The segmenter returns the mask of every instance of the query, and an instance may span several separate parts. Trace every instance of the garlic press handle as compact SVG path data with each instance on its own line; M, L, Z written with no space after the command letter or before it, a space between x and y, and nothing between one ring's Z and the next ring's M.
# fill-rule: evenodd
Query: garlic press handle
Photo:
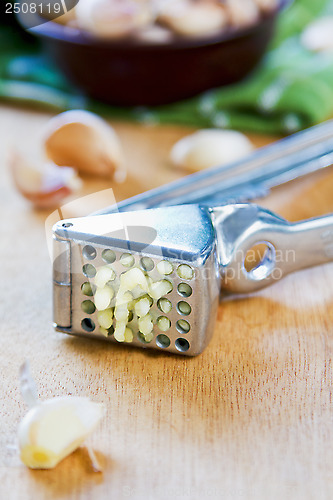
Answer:
M223 290L234 293L246 293L258 290L273 283L289 273L305 268L333 261L333 214L296 223L290 223L271 212L254 205L234 205L213 209L218 242L218 251ZM259 262L255 247L261 243L266 249Z

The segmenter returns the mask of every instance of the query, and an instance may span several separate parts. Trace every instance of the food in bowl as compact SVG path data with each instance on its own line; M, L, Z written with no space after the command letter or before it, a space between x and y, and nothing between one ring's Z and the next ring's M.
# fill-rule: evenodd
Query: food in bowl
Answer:
M36 21L31 33L40 38L45 51L72 83L76 85L85 95L113 105L122 106L153 106L171 103L195 96L209 89L238 82L250 73L260 61L273 37L278 14L291 0L166 0L79 0L77 6L55 22L40 22ZM29 29L25 20L20 20L22 25ZM220 12L219 16L211 15L211 11ZM205 10L206 16L200 15Z
M232 29L243 28L255 24L264 15L275 10L279 4L279 0L80 0L72 10L54 20L98 37L105 39L119 39L127 37L136 40L156 43L167 43L178 37L191 37L198 38L210 36Z

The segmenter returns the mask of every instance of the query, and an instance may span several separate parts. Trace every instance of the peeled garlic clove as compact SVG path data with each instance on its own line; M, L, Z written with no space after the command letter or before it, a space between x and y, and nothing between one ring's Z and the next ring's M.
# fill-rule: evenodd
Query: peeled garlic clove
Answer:
M157 25L150 25L138 31L135 35L135 39L151 44L163 44L171 42L173 38L173 33L168 29L164 27Z
M9 163L14 182L17 188L23 196L34 204L37 208L49 208L58 205L62 200L70 195L81 187L81 182L72 168L66 167L60 168L56 165L50 162L42 166L37 166L33 165L17 152L11 154Z
M227 23L227 17L226 12L223 6L212 3L204 2L199 2L195 3L188 0L182 0L180 1L172 1L164 5L161 9L158 16L158 21L165 25L177 33L184 36L195 36L212 35L223 28Z
M260 11L259 7L254 0L227 0L225 5L229 17L229 21L233 26L238 27L245 27L255 23L259 20L260 16Z
M183 168L193 171L198 171L210 167L226 164L230 162L236 161L248 155L254 148L249 139L242 133L236 131L209 129L201 130L178 141L173 147L170 154L170 159L174 165Z
M301 36L301 42L304 47L311 51L316 52L333 51L333 16L327 16L325 17L319 18L309 24L303 32Z
M107 177L115 176L116 180L123 180L125 171L123 151L118 137L112 127L98 116L92 113L81 110L73 110L59 114L52 118L46 126L43 136L47 156L55 163L60 166L69 166L75 168L79 173Z
M84 29L98 36L106 38L118 38L126 36L132 32L153 22L154 18L153 10L148 2L140 0L81 0L76 7L76 13L79 26Z
M62 460L80 446L97 425L104 414L103 404L94 403L86 398L67 396L69 397L58 397L41 402L32 408L23 419L19 425L18 436L21 459L24 464L33 469L52 469Z

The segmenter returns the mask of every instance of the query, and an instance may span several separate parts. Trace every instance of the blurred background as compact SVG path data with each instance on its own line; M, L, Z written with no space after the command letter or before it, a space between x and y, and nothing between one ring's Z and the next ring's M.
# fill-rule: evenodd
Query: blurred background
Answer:
M1 0L0 31L0 212L2 274L1 373L3 384L0 466L2 491L11 499L32 498L104 498L204 499L211 498L262 500L332 498L333 298L333 264L301 271L249 297L221 301L213 340L200 357L186 358L89 339L66 339L52 328L52 265L46 242L52 242L49 231L45 237L45 221L54 222L64 217L83 215L214 165L231 165L229 174L233 176L234 161L247 157L254 149L333 117L333 0L103 0L19 1ZM18 368L28 358L42 399L56 395L83 395L107 405L106 422L93 443L105 466L105 476L93 474L79 452L65 460L54 472L27 471L20 462L16 448L17 426L26 411L18 388ZM333 171L329 168L273 189L270 195L255 201L292 221L332 212ZM323 151L329 163L333 149L329 122L316 131L323 144L308 141L320 167ZM333 252L333 233L326 231L327 252ZM294 155L293 162L301 165L305 153L301 147ZM278 153L284 153L284 139Z
M176 0L80 0L76 6L68 2L68 12L63 14L63 4L44 2L36 4L32 2L10 3L3 0L0 33L0 100L21 103L56 111L78 108L90 109L105 116L154 123L183 124L198 127L232 128L257 132L287 134L328 118L333 112L333 4L330 0ZM24 27L30 27L29 35Z

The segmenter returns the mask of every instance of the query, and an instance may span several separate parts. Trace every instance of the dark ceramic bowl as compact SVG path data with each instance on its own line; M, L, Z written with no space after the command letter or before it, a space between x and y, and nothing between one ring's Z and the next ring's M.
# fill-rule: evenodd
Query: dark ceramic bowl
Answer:
M154 44L141 41L120 40L110 41L97 38L80 31L52 22L45 23L33 29L32 33L41 39L46 51L68 78L88 95L105 102L117 105L160 105L191 97L208 89L237 82L242 79L255 67L262 57L273 35L277 16L281 8L287 4L288 0L281 0L280 8L263 17L258 23L245 29L229 30L210 38L201 39L175 38L172 42L164 44Z

